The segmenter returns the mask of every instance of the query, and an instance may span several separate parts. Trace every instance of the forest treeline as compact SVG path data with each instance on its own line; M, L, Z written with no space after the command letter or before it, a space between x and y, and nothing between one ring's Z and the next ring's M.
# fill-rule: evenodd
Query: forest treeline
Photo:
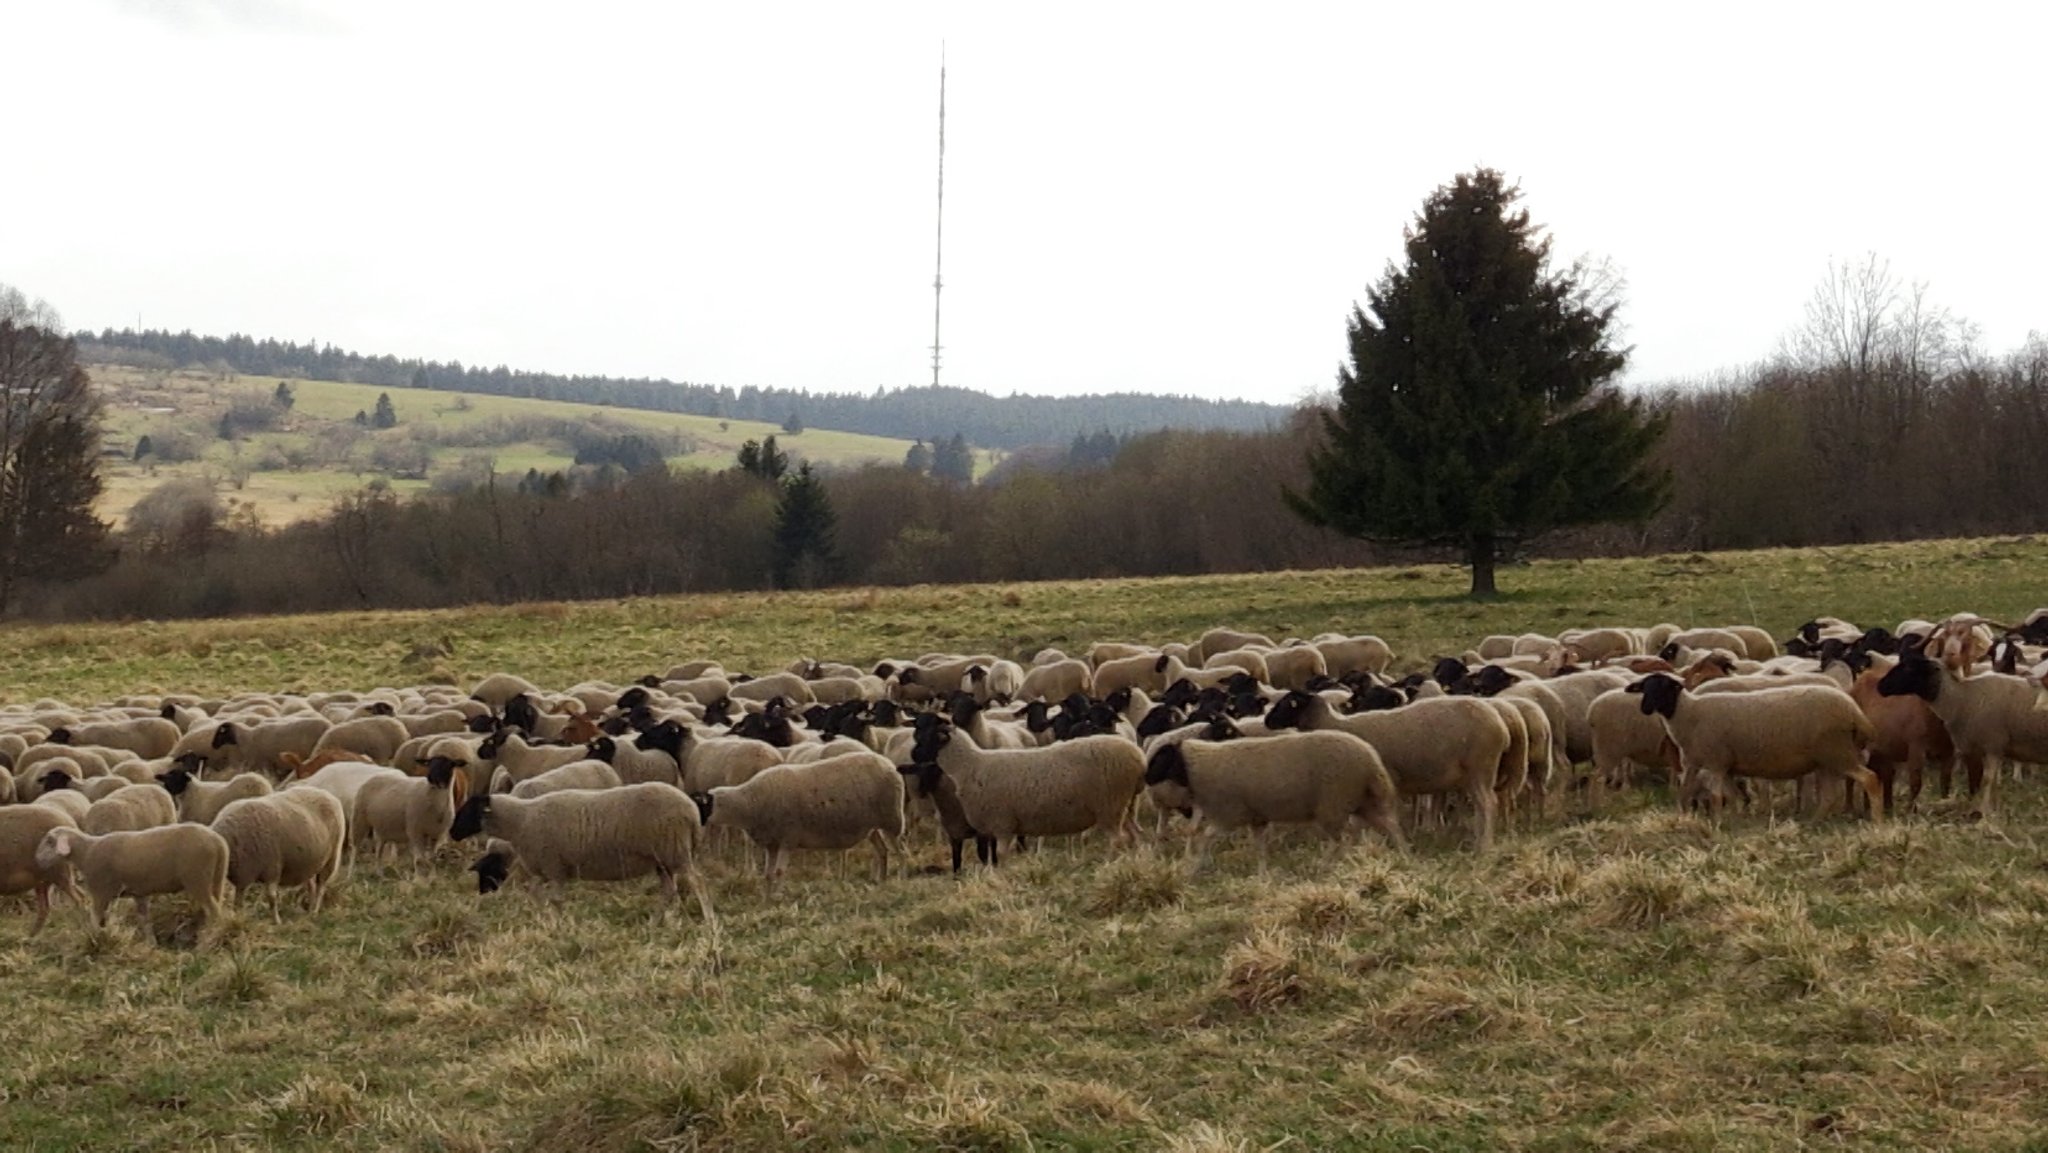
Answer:
M780 423L794 421L797 426L924 440L960 433L976 445L1006 449L1063 442L1074 435L1102 430L1127 433L1167 428L1265 430L1286 419L1286 407L1245 401L1133 393L1064 397L1025 395L999 397L963 388L925 386L847 393L554 374L355 353L323 345L232 335L224 338L181 332L106 329L97 334L75 333L81 361L167 369L207 367L245 374L361 383L393 388L426 388Z
M778 482L737 468L716 473L589 471L573 484L535 485L501 474L468 491L404 500L373 488L343 499L329 516L276 530L222 516L202 488L188 502L158 501L120 537L120 556L104 574L33 589L24 606L31 616L139 618L590 598L773 587ZM1529 553L1566 556L1833 543L2048 530L2038 459L2048 439L2048 342L2037 338L2004 358L1960 357L1936 363L1896 354L1832 363L1787 358L1713 383L1657 389L1654 404L1671 419L1659 453L1675 479L1675 499L1647 524L1575 530L1536 542ZM1111 454L1086 437L970 486L894 465L820 474L834 516L832 582L851 585L1105 577L1279 570L1430 558L1313 529L1285 509L1281 488L1302 486L1314 424L1303 410L1279 430L1255 433L1168 431L1123 439Z

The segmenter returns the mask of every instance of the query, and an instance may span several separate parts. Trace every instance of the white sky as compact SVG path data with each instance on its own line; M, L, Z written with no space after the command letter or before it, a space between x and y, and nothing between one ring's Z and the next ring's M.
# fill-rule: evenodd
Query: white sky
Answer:
M1631 281L1625 316L1638 382L1699 375L1768 355L1834 257L1880 252L2005 351L2048 322L2041 56L2048 6L2035 3L1576 5L506 3L409 0L0 0L0 90L13 136L0 177L0 280L52 301L73 328L132 325L325 341L360 351L549 370L838 390L929 381L936 74L941 39L948 58L945 382L999 392L1169 391L1285 402L1332 383L1349 308L1399 248L1401 231L1431 188L1482 162L1520 181L1560 255L1606 254Z

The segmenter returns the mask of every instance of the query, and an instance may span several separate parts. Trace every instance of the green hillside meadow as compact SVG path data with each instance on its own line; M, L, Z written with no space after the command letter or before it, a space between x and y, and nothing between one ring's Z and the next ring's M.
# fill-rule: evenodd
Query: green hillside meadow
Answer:
M713 932L691 907L657 922L651 884L582 885L556 906L521 886L479 899L455 845L421 873L364 859L316 918L289 906L280 925L251 909L203 944L181 899L159 899L146 944L123 913L97 933L68 905L30 942L26 900L7 898L0 934L8 1058L0 1063L0 1145L10 1148L689 1149L2027 1149L2048 1140L2048 797L2036 772L2002 789L1995 821L1968 823L1957 800L1924 797L1919 815L1887 823L1735 814L1719 829L1648 791L1560 809L1477 857L1453 830L1421 832L1412 854L1279 834L1268 870L1230 839L1200 871L1182 858L1180 837L1122 852L1092 834L948 877L934 832L913 831L914 875L875 882L869 854L798 855L773 899L739 845L715 845L706 866L721 925ZM1486 634L1604 623L1759 623L1778 635L1817 612L1875 625L1966 609L2011 618L2048 601L2048 537L1516 565L1502 571L1503 601L1465 602L1463 571L1447 566L1153 580L862 590L161 624L6 627L0 695L80 702L139 692L352 689L516 671L547 685L635 676L696 655L759 671L801 655L863 662L939 649L1016 653L1107 639L1177 640L1221 622L1282 634L1372 630L1413 667ZM408 658L427 641L453 646L437 663ZM307 390L300 405L358 404Z

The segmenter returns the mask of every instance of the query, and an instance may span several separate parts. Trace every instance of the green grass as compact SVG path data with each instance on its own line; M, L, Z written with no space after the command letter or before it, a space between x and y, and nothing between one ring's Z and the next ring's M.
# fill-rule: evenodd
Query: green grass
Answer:
M394 389L341 382L292 380L296 400L286 427L245 438L238 452L253 460L269 446L302 442L374 408L378 394L389 392L400 427L377 436L393 436L423 424L456 429L510 416L604 421L661 433L678 433L694 439L695 450L670 458L671 467L714 469L730 466L743 442L772 436L796 460L837 467L902 462L910 440L820 429L790 435L771 423L435 390ZM106 400L106 442L131 454L138 437L171 423L188 424L207 438L203 460L170 464L137 464L131 459L102 458L106 490L99 509L116 522L143 495L169 478L206 475L227 479L235 473L236 447L212 437L220 415L233 397L251 393L268 396L279 378L240 375L226 382L194 372L162 374L114 366L94 366L93 378ZM264 523L281 524L324 512L334 497L360 488L379 474L366 467L361 472L340 468L256 472L237 490L224 486L224 496L251 507ZM481 448L444 447L433 451L433 468L439 471L476 452L492 456L499 473L517 477L534 467L544 472L570 468L573 455L558 444L518 442ZM389 482L399 493L422 491L427 482L401 479ZM996 458L986 450L978 454L978 467L985 471ZM169 406L175 413L145 411Z
M1998 824L1969 824L1951 800L1889 826L1735 817L1718 830L1641 793L1516 834L1482 859L1458 847L1456 831L1423 831L1412 858L1282 836L1263 875L1248 844L1226 841L1208 870L1190 871L1176 843L1115 855L1093 837L1009 858L1002 872L871 881L867 856L798 856L775 900L762 895L751 857L723 847L707 863L722 932L688 915L657 925L646 885L582 886L558 909L519 888L479 900L452 847L423 878L368 865L336 889L324 914L234 920L220 941L196 945L181 901L158 901L159 948L85 930L69 907L32 943L22 902L0 924L10 1057L0 1067L0 1146L551 1149L1130 1149L2031 1148L2048 1126L2048 856L2038 838L2048 799L2038 776L2003 790ZM1413 665L1488 633L1610 621L1757 622L1779 634L1818 611L1872 624L1963 609L2014 616L2041 602L2048 540L2022 539L1533 565L1503 571L1507 601L1470 605L1452 568L744 596L162 625L8 628L7 698L97 698L149 689L358 688L511 669L551 684L628 676L700 653L761 669L802 653L860 660L925 651L1185 637L1221 621L1283 633L1373 629ZM403 662L412 643L446 636L457 650L436 669ZM914 839L921 867L941 860L928 830Z

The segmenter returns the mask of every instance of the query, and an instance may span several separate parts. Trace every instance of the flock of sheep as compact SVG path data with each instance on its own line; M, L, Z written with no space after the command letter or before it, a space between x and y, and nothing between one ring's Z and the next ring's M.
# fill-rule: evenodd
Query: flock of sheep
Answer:
M445 839L485 838L472 870L486 893L520 872L553 893L562 882L658 877L669 904L687 884L709 923L715 915L697 863L709 829L740 829L761 851L771 892L790 850L841 851L870 844L882 879L911 826L929 821L943 834L957 872L967 843L992 867L1006 847L1101 829L1121 843L1141 837L1141 796L1159 834L1176 815L1192 822L1204 857L1220 832L1253 829L1262 865L1269 826L1310 824L1335 839L1367 827L1399 849L1421 825L1464 820L1483 851L1501 824L1527 823L1652 773L1668 774L1681 806L1755 802L1751 782L1797 781L1796 805L1849 807L1884 820L1903 769L1909 810L1931 770L1946 791L1959 765L1981 814L2005 765L2048 763L2048 608L2011 627L1967 614L1865 630L1828 617L1808 622L1782 644L1760 628L1595 628L1550 635L1498 636L1401 680L1388 676L1393 653L1378 637L1331 634L1289 642L1218 627L1188 645L1095 644L1082 658L1043 651L1024 664L988 655L936 654L864 668L802 660L775 674L747 678L695 660L628 686L589 682L550 692L510 674L493 674L467 692L443 686L290 696L126 698L83 709L48 700L0 709L0 895L34 894L39 932L57 890L85 903L103 927L112 901L131 896L146 928L149 897L183 893L211 924L251 886L268 886L275 920L284 888L302 888L310 913L360 850L403 849L418 871Z

